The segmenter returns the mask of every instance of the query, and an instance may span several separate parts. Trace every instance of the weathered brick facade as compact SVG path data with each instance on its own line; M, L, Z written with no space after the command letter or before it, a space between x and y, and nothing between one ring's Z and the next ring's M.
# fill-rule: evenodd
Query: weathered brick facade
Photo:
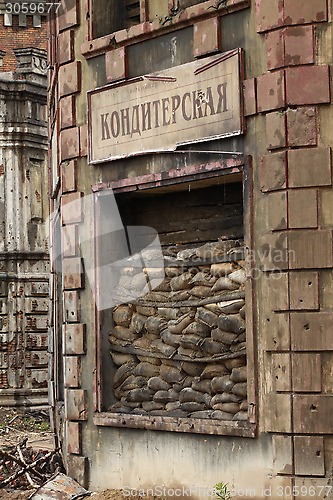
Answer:
M266 0L214 2L209 0L178 11L174 1L163 2L162 12L169 11L165 17L149 17L149 12L156 12L156 1L141 2L141 23L99 38L93 38L93 0L71 3L50 29L60 40L58 46L50 47L55 59L49 86L50 127L52 164L53 210L60 208L66 252L63 256L64 281L57 284L62 303L54 304L60 318L54 326L54 338L58 343L58 358L66 354L63 369L51 382L56 417L69 473L91 488L166 485L170 487L198 485L208 488L220 481L228 482L240 498L323 498L332 496L332 340L332 183L331 154L332 106L331 99L332 25L330 0ZM134 197L148 186L151 192L170 181L168 173L176 179L177 170L167 156L151 159L144 155L89 165L87 157L87 91L107 84L161 71L201 57L238 48L244 49L243 101L246 124L243 139L218 139L213 145L198 143L190 146L196 151L233 151L250 157L250 169L244 178L245 194L244 220L253 233L248 240L253 274L245 287L248 370L248 424L256 426L251 439L222 422L213 436L190 434L197 426L195 419L168 426L168 420L142 412L121 415L118 419L103 404L106 388L102 372L110 347L102 336L101 316L96 315L88 282L83 279L83 268L78 248L80 227L93 228L96 224L77 202L74 209L68 209L70 202L111 187L118 193L132 192ZM177 175L190 176L180 161ZM201 420L201 434L209 433ZM193 492L193 498L204 498L204 494ZM195 170L196 162L191 156L190 166ZM94 259L93 245L89 255Z

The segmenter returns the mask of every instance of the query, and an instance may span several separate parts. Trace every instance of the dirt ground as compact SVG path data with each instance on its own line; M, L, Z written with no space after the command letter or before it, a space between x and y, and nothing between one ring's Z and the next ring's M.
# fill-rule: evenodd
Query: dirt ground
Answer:
M53 436L49 424L47 411L20 411L13 408L0 407L0 450L8 451L27 438L26 447L31 447L35 452L44 451L42 452L52 451L54 448ZM8 487L9 488L0 488L0 495L1 500L25 500L29 498L35 490L33 489L15 489ZM121 490L108 490L99 493L93 492L88 498L95 500L124 500L125 497ZM148 500L147 497L131 496L129 500ZM149 500L159 499L164 500L160 497L149 497ZM0 487L1 487L1 480L3 477L0 469Z

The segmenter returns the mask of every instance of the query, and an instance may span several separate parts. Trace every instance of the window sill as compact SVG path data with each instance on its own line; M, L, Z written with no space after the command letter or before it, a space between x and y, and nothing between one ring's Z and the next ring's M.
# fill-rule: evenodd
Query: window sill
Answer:
M150 38L172 30L176 25L178 29L184 26L192 25L200 18L205 18L210 17L218 12L218 15L224 15L246 8L250 6L250 0L228 0L227 4L227 8L222 5L216 8L217 0L209 0L183 10L178 14L172 17L168 17L161 21L146 22L133 26L128 29L124 29L86 42L82 44L81 49L82 55L88 59L104 53L113 49Z
M185 418L179 418L163 416L146 416L103 412L101 413L95 413L93 421L96 426L126 428L133 428L151 430L181 432L226 436L234 436L256 438L256 425L246 421L227 421L203 419Z

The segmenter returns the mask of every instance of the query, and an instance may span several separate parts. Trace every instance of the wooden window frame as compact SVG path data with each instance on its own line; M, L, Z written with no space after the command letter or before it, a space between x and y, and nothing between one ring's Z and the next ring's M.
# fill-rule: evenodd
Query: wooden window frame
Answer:
M216 0L206 0L180 11L177 10L177 0L168 0L168 7L169 15L165 18L163 22L155 21L149 21L148 4L148 0L140 0L140 17L141 23L133 26L131 28L119 30L97 38L93 38L93 30L92 26L93 20L91 16L93 0L85 0L85 10L84 17L87 21L85 25L85 41L81 47L82 55L88 58L94 57L103 53L107 52L116 44L117 47L130 45L138 41L142 41L188 26L192 26L200 20L215 16L223 16L242 9L248 8L252 5L250 0L233 0L232 4L226 8L223 3L216 7Z
M247 421L229 421L189 418L179 418L164 416L149 416L115 413L102 411L102 394L103 388L102 365L102 346L100 313L96 312L96 327L97 333L95 357L95 391L94 398L95 402L94 425L102 426L183 432L218 435L226 435L248 437L253 438L257 436L257 408L258 404L254 328L255 323L254 298L254 284L251 280L246 283L245 293L248 310L252 311L252 315L246 318L247 326L247 352L249 417ZM214 161L201 161L208 155L212 156L212 152L195 152L196 160L192 159L190 152L174 152L175 157L180 155L187 159L186 164L183 168L157 174L149 174L139 177L123 179L115 182L99 184L93 187L96 197L103 196L111 187L115 194L137 190L151 189L198 181L213 182L222 177L228 176L228 180L241 177L243 182L244 230L245 243L247 248L252 248L252 227L253 207L251 161L249 157L219 153L213 153Z

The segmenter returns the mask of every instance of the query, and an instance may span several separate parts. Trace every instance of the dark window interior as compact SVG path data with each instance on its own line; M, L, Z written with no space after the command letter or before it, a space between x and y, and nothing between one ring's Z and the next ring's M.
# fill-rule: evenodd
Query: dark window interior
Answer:
M129 28L134 25L140 23L140 1L132 0L123 0L120 2L117 0L95 0L92 5L93 33L94 38L100 37L114 32L123 29Z

